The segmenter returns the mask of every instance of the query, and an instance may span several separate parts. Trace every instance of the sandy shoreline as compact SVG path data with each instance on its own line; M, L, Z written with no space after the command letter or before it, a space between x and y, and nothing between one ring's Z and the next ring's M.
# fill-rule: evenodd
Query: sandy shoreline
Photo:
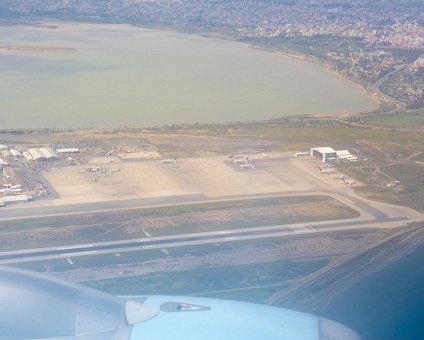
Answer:
M74 48L62 47L39 46L0 46L0 54L20 54L43 53L61 53L59 54L66 53L74 53L78 51Z

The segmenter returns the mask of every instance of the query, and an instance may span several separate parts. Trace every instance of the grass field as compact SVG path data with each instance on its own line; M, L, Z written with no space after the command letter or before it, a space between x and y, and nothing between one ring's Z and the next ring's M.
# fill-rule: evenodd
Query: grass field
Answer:
M345 145L359 142L362 140L369 140L374 142L385 141L389 140L395 143L418 143L424 141L424 136L419 133L393 133L392 131L347 127L336 126L323 122L320 126L314 125L310 125L305 123L281 125L273 124L264 124L259 127L252 129L239 129L229 133L234 136L257 137L279 141L283 144L293 145L294 144L303 144L311 146L329 144L337 147L338 144Z
M323 121L316 121L309 123L300 120L296 122L283 124L262 124L249 128L240 128L231 132L232 135L239 137L253 137L276 141L280 143L282 149L287 148L304 151L313 146L331 146L336 149L347 149L361 156L365 160L358 163L339 166L341 171L363 183L367 186L354 188L357 193L373 199L410 207L424 213L424 188L422 184L423 168L414 163L424 161L424 134L420 132L395 131L355 127L345 127ZM371 125L371 120L375 120L373 124L391 127L424 127L424 110L400 113L392 116L377 116L368 118ZM406 179L403 186L389 187L392 180L401 180Z
M88 270L105 266L110 266L126 264L136 264L140 265L144 262L167 257L161 250L143 250L145 251L133 252L127 252L115 254L105 254L93 256L80 256L71 258L72 264L69 263L67 258L51 260L46 260L27 262L14 264L14 266L36 271L43 272L49 271L54 272L65 272L75 268Z
M364 120L363 123L370 125L377 126L389 127L398 128L420 128L424 127L424 109L418 110L397 113L392 115L388 115L372 116Z
M161 273L150 275L86 282L89 286L115 294L139 295L150 294L183 295L215 295L224 294L228 298L260 302L270 294L270 285L283 286L285 281L291 280L302 277L319 269L328 264L328 260L316 259L317 260L301 261L285 260L281 261L246 265L217 267L207 267L185 271ZM232 293L228 293L228 289L232 289ZM254 292L257 296L252 295Z
M385 167L382 170L393 178L400 181L407 191L411 191L418 192L424 190L424 166L415 164L405 163L407 164L396 164Z
M345 205L328 196L300 196L298 197L282 197L184 205L156 208L129 210L120 212L88 214L59 217L51 217L0 222L0 251L68 245L83 243L120 240L189 233L193 233L284 224L308 222L358 217L358 213Z

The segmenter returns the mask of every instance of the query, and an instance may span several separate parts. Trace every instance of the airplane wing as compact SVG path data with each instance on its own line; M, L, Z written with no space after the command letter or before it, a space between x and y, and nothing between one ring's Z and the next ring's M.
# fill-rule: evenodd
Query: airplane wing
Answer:
M335 322L308 314L280 308L256 304L201 298L174 296L139 296L117 297L80 285L65 282L36 273L14 268L0 267L0 339L9 340L37 339L66 340L191 340L233 340L237 339L250 340L360 340L359 336L348 328Z

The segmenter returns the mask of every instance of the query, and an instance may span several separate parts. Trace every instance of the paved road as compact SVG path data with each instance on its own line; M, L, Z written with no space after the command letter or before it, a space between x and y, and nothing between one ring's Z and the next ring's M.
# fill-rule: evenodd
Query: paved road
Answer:
M116 211L149 207L169 206L181 204L188 204L229 201L234 200L273 197L311 195L328 195L336 198L360 212L360 216L356 218L334 221L328 221L239 229L227 230L215 232L167 236L86 244L80 244L57 247L42 248L5 252L0 252L0 264L23 262L81 256L100 254L125 252L150 249L159 249L191 245L259 239L322 232L334 232L342 230L350 230L398 225L402 222L412 221L407 217L399 214L390 216L384 211L363 200L353 195L349 195L338 191L314 192L275 193L241 195L211 199L202 194L184 195L116 201L41 207L33 206L4 208L0 212L0 220L18 219L43 216L80 214L90 212Z
M293 224L229 230L191 234L176 235L136 239L73 245L65 246L20 250L16 251L0 252L0 264L7 264L14 263L56 259L72 257L116 253L144 250L158 249L227 242L258 239L262 239L313 233L332 232L344 230L354 230L372 227L373 224L379 224L383 221L372 220L352 221L341 221L306 223ZM398 222L403 220L403 218L388 218L383 222Z
M160 197L154 197L126 200L121 200L89 203L41 206L35 204L31 206L31 204L23 206L13 206L0 208L0 220L17 219L37 217L43 217L59 215L65 215L82 214L92 212L97 212L132 209L153 206L159 206L181 204L195 202L203 202L209 200L204 194L191 194L189 195L184 195Z
M0 208L0 220L7 220L65 215L75 215L87 213L106 212L142 208L166 206L171 205L190 204L249 199L273 197L293 196L291 195L300 196L324 195L333 196L342 196L351 201L353 206L372 215L377 219L386 219L387 215L369 204L354 196L348 196L339 191L318 192L286 191L284 192L279 192L259 194L248 194L229 196L218 198L210 198L203 194L194 194L143 198L137 199L109 201L88 203L42 206L36 205L14 206L4 207Z
M404 69L407 65L405 65L400 68L398 68L388 73L381 78L374 84L370 86L369 91L372 93L376 93L382 98L389 102L393 103L395 105L395 109L387 112L385 113L389 113L397 110L402 111L406 110L405 109L405 105L404 103L389 95L385 93L381 92L380 87L391 75L396 73L399 72Z

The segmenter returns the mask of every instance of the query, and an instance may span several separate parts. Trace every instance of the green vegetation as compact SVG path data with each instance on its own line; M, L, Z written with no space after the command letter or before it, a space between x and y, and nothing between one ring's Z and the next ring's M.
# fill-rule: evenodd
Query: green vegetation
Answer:
M363 120L364 124L375 126L389 127L398 128L424 128L424 111L422 108L421 110L417 110L397 113L389 115L383 115L371 116Z
M221 291L230 289L235 293L224 292L228 298L234 298L245 299L245 294L249 294L246 288L254 288L261 300L268 295L261 292L261 285L269 293L269 285L275 284L283 286L285 281L303 277L323 267L328 264L328 260L318 260L302 261L286 260L275 262L219 267L206 267L193 270L161 273L139 276L87 282L85 284L101 290L116 294L138 295L143 294L200 295L217 294ZM251 301L258 301L257 297L250 296Z
M323 120L322 123L316 122L310 123L306 120L295 123L285 124L264 124L259 127L250 129L248 128L238 129L231 132L231 135L241 137L255 137L279 141L283 144L290 144L301 143L309 146L324 145L333 145L334 147L360 144L363 141L369 141L374 143L391 141L396 143L420 145L424 140L423 134L419 133L402 133L383 130L360 128L342 126Z
M422 212L424 211L424 166L420 164L415 164L415 162L422 158L424 154L420 153L409 161L380 166L357 166L349 168L344 168L343 171L369 185L362 187L356 189L357 193L363 196L373 199L404 206L410 207Z
M412 161L417 162L424 162L424 152L419 153L417 156L416 156L411 159Z
M175 235L182 234L286 224L357 217L358 213L345 205L327 196L316 196L281 197L206 203L128 210L110 213L97 213L59 217L6 221L0 222L0 250L11 250L69 245L83 243L143 238L153 236ZM322 206L312 214L306 209L299 209L309 205L313 207Z
M26 262L14 264L14 266L36 271L41 272L51 271L54 272L63 272L77 268L80 269L84 268L89 270L93 268L102 268L100 267L128 264L138 264L142 265L143 262L163 258L167 256L162 251L158 250L143 250L145 251L130 252L126 252L115 254L106 254L91 256L86 256L70 257L73 264L70 264L66 258L53 260L45 260Z
M424 134L420 132L413 132L354 127L345 127L342 122L323 119L293 119L278 123L267 123L254 125L231 130L231 134L236 137L251 137L277 141L281 144L280 149L284 149L298 145L304 145L304 151L313 146L331 146L337 149L348 149L363 159L360 163L339 165L342 172L364 183L367 187L356 188L357 192L370 198L410 207L424 212L424 203L423 168L414 162L424 161ZM398 126L402 126L401 122L405 116L405 126L422 127L424 111L403 112L404 116L392 116L399 120ZM368 119L394 119L389 116L375 116ZM392 185L392 180L400 180L402 185ZM409 177L402 182L404 176ZM398 164L404 165L394 166Z
M41 272L53 271L56 272L64 272L70 269L69 264L65 258L61 259L49 260L34 261L30 262L25 262L13 264L14 267L16 267L34 271Z
M112 213L91 213L58 217L57 216L51 217L29 218L25 219L0 221L0 229L4 232L15 232L21 230L27 230L42 227L52 227L59 228L73 224L84 225L84 223L107 222L112 220L118 222L141 217L153 217L172 216L185 213L204 212L214 210L230 210L238 208L249 208L274 205L288 205L309 202L316 202L324 200L328 198L327 196L310 195L312 196L298 196L270 198L224 201L205 203L176 205L153 208L145 208L126 210L122 210L120 214Z
M384 172L389 175L396 180L400 181L401 184L407 191L416 192L424 191L424 166L420 165L408 164L395 164L383 168Z

